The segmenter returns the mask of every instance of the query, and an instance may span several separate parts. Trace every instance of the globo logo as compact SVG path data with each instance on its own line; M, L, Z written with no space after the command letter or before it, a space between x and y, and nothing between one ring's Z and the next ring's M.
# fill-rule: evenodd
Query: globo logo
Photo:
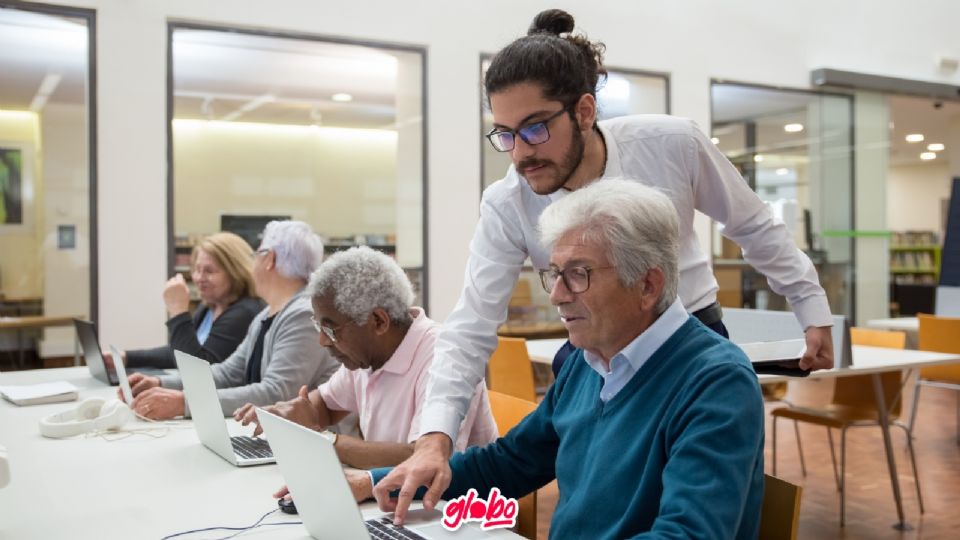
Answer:
M481 530L487 530L515 526L518 509L517 499L503 497L499 489L493 486L487 500L478 497L478 492L472 488L464 495L451 500L447 503L443 510L444 518L441 522L446 530L457 531L464 522L481 522Z

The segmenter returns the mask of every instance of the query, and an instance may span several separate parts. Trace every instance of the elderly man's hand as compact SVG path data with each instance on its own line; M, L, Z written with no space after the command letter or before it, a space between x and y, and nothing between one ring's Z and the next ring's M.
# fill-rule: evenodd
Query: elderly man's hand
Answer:
M155 420L163 420L185 415L185 400L182 392L178 390L156 387L142 393L134 399L131 409L140 416Z
M141 373L134 373L128 376L128 383L131 387L131 391L134 397L138 396L140 393L152 388L161 386L159 377L147 376Z
M298 397L288 401L277 403L271 406L261 407L266 411L296 423L314 430L321 430L327 426L321 425L318 412L310 400L306 385L300 387ZM257 424L252 436L256 436L263 432L256 415L256 406L249 402L234 412L234 419L245 426L253 422Z
M810 327L805 332L806 350L804 355L800 361L800 368L811 371L832 368L834 364L834 354L831 327Z
M394 521L397 525L403 525L410 504L418 488L422 486L429 487L423 499L423 506L428 509L433 509L439 501L441 496L450 484L452 475L449 465L449 459L452 452L452 441L445 433L429 433L418 438L413 455L394 469L374 487L373 492L381 510L395 512ZM390 492L400 489L399 497L395 500L390 498Z

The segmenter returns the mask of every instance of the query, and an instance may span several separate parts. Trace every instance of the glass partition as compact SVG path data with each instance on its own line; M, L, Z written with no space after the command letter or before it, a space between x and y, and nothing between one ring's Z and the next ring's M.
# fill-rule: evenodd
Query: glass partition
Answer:
M93 138L92 55L93 11L27 4L0 2L0 199L0 317L38 315L46 324L56 317L96 318L95 220L92 158ZM56 365L56 358L74 358L73 328L53 327L42 330L38 327L0 333L0 368Z
M407 270L418 292L418 304L426 304L425 247L424 53L420 50L328 41L310 36L271 35L172 24L171 138L172 160L171 265L175 271L186 271L191 248L200 237L222 230L236 231L254 245L267 220L290 218L305 221L324 238L328 253L363 243L392 255Z
M851 96L807 91L777 89L714 81L711 88L713 141L740 171L744 179L772 209L792 233L797 246L808 254L816 266L833 312L853 317L854 282L852 100ZM785 299L771 291L764 277L743 261L739 247L722 235L722 226L714 225L713 264L720 286L719 301L725 306L780 310L790 309Z

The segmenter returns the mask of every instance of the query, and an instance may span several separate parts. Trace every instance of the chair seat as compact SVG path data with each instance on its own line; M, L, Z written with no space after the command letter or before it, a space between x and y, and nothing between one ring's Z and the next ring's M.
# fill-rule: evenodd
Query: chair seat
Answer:
M815 409L803 407L780 407L771 411L771 416L786 418L821 425L838 428L860 421L870 421L875 423L878 419L876 410L872 408L854 407L834 404L830 404L821 409ZM895 415L891 415L890 421L897 419Z

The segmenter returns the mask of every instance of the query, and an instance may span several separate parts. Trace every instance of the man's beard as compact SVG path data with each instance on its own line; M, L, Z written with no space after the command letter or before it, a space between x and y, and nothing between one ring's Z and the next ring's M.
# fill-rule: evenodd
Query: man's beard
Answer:
M537 187L524 177L527 181L533 191L539 195L549 195L563 188L582 162L585 146L585 142L582 134L579 130L574 129L569 149L565 156L561 165L557 166L557 174L553 181L545 186ZM529 159L520 162L516 168L522 170L528 167L544 165L551 166L554 162L534 159Z

